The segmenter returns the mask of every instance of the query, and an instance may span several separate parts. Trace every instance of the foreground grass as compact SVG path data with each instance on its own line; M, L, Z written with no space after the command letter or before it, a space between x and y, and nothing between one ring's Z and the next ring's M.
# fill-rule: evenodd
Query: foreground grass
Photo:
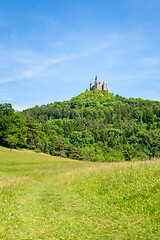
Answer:
M47 155L23 151L10 151L4 148L0 148L0 239L10 240L27 239L84 239L129 239L148 239L146 240L160 239L159 228L159 220L160 198L159 192L160 182L160 161L128 163L95 163L85 162L53 157Z

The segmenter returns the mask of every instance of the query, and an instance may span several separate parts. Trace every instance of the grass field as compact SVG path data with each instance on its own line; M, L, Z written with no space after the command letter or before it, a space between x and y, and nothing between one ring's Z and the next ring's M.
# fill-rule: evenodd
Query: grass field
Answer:
M79 239L108 240L112 239L116 240L133 239L160 240L160 235L159 222L160 198L159 190L160 184L160 160L140 162L106 163L92 163L54 157L48 155L26 151L9 151L9 149L0 147L0 239L10 240L39 239Z

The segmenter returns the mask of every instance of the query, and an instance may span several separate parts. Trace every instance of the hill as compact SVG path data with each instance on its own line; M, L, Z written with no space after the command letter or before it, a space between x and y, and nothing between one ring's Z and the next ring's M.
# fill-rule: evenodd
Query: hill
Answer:
M106 92L96 90L94 91L87 91L73 98L69 101L61 102L56 102L53 104L44 105L40 107L36 106L23 112L24 116L28 118L28 124L30 125L31 118L36 122L39 134L39 143L33 145L33 141L28 141L28 145L32 145L44 152L60 156L93 161L121 161L135 159L144 159L154 157L158 157L160 154L160 102L138 99L127 99L117 95L115 96Z
M76 240L92 239L101 240L106 239L111 240L124 239L137 240L141 239L156 240L160 239L160 235L158 230L159 224L159 210L160 204L159 193L160 181L159 177L160 161L131 162L115 163L93 163L89 162L72 160L33 152L12 150L0 147L0 187L1 191L0 198L0 239L10 239L14 240L31 239L61 239L66 240L71 239Z
M10 104L1 105L0 114L1 114L0 127L1 131L0 136L0 144L4 146L17 147L23 147L46 153L57 156L67 157L75 159L94 161L124 161L148 159L160 156L160 102L140 99L127 99L117 95L115 96L105 91L93 90L95 91L87 91L73 98L69 101L57 102L28 109L20 113L15 113Z

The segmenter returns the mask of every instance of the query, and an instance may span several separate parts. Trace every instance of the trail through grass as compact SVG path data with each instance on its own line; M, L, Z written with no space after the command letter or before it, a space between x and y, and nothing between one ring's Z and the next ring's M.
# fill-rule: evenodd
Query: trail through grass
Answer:
M159 220L160 198L159 192L160 182L160 161L132 162L134 163L93 163L53 157L43 154L26 151L10 151L4 148L0 148L0 239L10 240L29 239L74 239L80 240L89 239L108 239L113 239L117 240L122 239L135 239L160 240L159 228Z

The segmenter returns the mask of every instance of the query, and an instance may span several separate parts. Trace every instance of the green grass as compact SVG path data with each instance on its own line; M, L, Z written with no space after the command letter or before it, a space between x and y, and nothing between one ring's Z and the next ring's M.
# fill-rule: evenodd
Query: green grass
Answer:
M91 239L108 240L113 239L118 240L145 239L149 240L160 239L159 226L159 222L160 196L159 192L160 182L160 160L128 163L97 163L85 162L55 157L43 154L26 151L11 151L8 149L0 147L0 239L10 240L29 239L67 239L80 240Z

